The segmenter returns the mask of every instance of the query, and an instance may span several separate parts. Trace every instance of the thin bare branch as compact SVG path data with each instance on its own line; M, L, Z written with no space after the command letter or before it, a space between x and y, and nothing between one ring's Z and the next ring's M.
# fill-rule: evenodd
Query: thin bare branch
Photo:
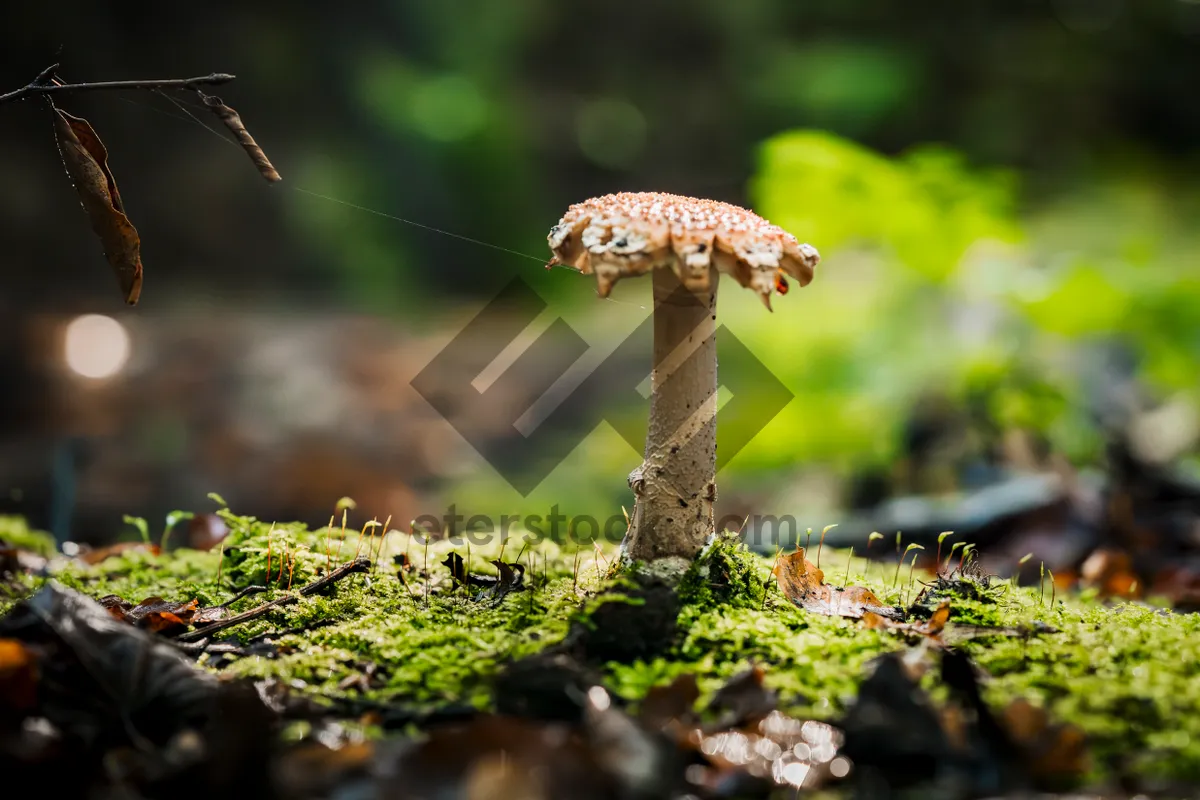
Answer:
M168 89L195 90L202 86L213 86L227 83L235 79L234 75L223 73L215 73L205 76L177 79L133 80L79 83L75 84L51 83L50 80L59 65L55 64L45 69L29 84L19 89L0 95L0 104L16 101L32 96L112 90L149 90Z

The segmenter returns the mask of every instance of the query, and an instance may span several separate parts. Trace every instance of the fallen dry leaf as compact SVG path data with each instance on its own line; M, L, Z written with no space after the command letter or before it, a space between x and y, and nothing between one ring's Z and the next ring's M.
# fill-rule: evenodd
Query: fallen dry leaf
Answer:
M96 549L82 550L77 557L88 565L95 565L111 557L119 556L131 552L144 551L154 555L159 555L160 549L158 545L148 544L140 542L122 542Z
M929 619L922 622L910 623L899 622L885 617L873 611L867 611L862 616L864 626L870 628L881 629L927 637L940 643L942 634L950 615L950 605L949 601L943 601L935 610Z
M143 268L140 256L140 240L137 232L125 213L115 181L107 163L107 151L100 139L87 121L55 108L55 135L66 170L73 183L94 231L100 240L106 257L117 275L127 303L134 306L139 300L143 279Z
M1088 769L1088 754L1085 735L1078 727L1068 724L1052 724L1046 711L1022 699L1017 699L1004 709L1001 721L1009 734L1025 753L1027 767L1032 777L1042 785L1050 785L1082 776Z
M160 597L150 597L135 606L117 595L108 595L101 598L98 602L113 618L152 632L170 636L184 632L191 623L204 614L205 609L198 614L198 601L194 599L187 602L175 603L164 600Z
M887 619L896 619L899 615L894 608L887 606L865 587L852 586L843 588L824 583L824 572L805 559L805 550L799 547L795 552L778 558L772 572L776 578L781 592L795 604L813 613L859 619L868 611Z
M652 687L646 694L639 707L638 719L647 729L667 731L678 739L686 732L686 726L693 721L695 704L700 694L695 674L688 673L677 677L672 683Z
M1138 576L1134 571L1131 557L1127 552L1113 548L1099 548L1091 553L1079 569L1082 585L1097 588L1103 597L1119 597L1133 599L1141 596Z

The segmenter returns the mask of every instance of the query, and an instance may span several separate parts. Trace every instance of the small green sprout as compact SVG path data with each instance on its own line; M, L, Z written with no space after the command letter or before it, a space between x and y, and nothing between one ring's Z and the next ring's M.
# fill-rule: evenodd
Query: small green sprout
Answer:
M895 589L898 583L898 577L901 566L908 553L914 550L924 550L923 546L915 543L911 543L906 548L898 561L892 588ZM916 558L915 556L913 562L915 565Z
M836 524L831 524L824 527L822 530L819 542L816 564L818 569L820 566L820 558L824 540L827 532L838 525Z
M138 530L143 541L146 545L150 545L150 539L148 525L147 521L143 518L129 515L124 515L123 520L124 523L133 527Z
M960 548L965 546L966 542L957 542L952 546L948 556L944 564L944 570L948 572L950 563L953 557L954 552Z
M169 536L173 529L180 521L194 519L194 513L180 510L176 510L168 514L166 518L164 530L160 539L160 551L165 553L167 543Z
M940 555L943 541L947 538L955 534L953 531L947 531L940 533L937 540L938 544L938 549L935 558L935 564L941 562Z

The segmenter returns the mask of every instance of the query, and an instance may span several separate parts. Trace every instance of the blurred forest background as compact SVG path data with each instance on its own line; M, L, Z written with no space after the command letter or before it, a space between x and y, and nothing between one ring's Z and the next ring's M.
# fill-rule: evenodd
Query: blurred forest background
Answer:
M368 517L438 515L452 502L464 513L614 514L631 501L625 479L641 455L602 424L528 497L521 496L408 386L411 379L512 277L522 276L551 306L539 319L563 318L596 349L612 348L648 314L649 284L627 280L603 303L589 278L540 267L547 232L571 202L618 190L661 190L744 203L819 248L824 258L813 285L777 299L774 315L730 281L722 289L718 317L796 396L719 475L722 513L794 514L816 526L896 498L956 496L1024 474L1082 475L1105 468L1117 440L1141 461L1194 471L1200 396L1200 4L1191 0L1028 0L1000 3L731 0L415 0L334 7L322 3L236 4L223 8L68 2L4 5L0 92L19 88L56 60L66 81L184 77L225 70L239 77L217 93L240 112L285 179L268 187L202 113L148 93L76 95L60 104L97 127L143 245L146 279L141 305L127 310L63 172L44 107L33 100L0 108L0 232L4 266L0 300L0 505L64 536L95 542L113 536L127 512L159 520L173 508L205 509L214 490L245 514L323 523L344 494ZM92 379L73 372L64 355L66 325L86 313L114 317L129 335L129 358L112 378ZM390 215L523 253L516 256L390 219ZM478 424L512 435L504 410Z

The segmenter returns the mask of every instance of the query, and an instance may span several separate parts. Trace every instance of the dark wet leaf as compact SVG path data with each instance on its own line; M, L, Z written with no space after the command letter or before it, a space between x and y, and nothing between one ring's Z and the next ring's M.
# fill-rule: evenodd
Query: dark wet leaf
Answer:
M942 669L943 681L962 699L963 703L974 716L980 744L979 759L997 763L997 769L1018 773L1025 784L1038 789L1049 790L1063 788L1083 777L1090 765L1085 736L1077 726L1052 724L1046 711L1022 699L1014 700L998 717L982 699L977 671L965 655L951 651L943 652Z
M183 633L194 620L206 618L201 616L205 612L198 612L198 601L194 599L186 602L169 602L160 597L148 597L136 606L115 595L107 595L98 601L99 605L107 611L112 618L164 636L173 636Z
M0 639L0 720L30 711L36 706L38 673L37 660L33 652L21 642L13 639Z
M1004 709L1001 722L1027 756L1027 768L1038 785L1053 787L1080 777L1090 768L1085 734L1078 727L1067 724L1052 724L1044 709L1034 706L1024 699L1017 699Z
M183 726L204 721L217 686L215 678L194 666L171 645L147 632L113 618L109 611L88 597L51 582L31 598L17 605L0 622L0 634L47 653L40 661L41 676L38 713L58 727L83 740L128 741L132 738L163 742Z
M331 747L319 742L306 742L283 753L277 765L277 787L280 797L326 797L341 796L358 781L364 783L364 791L358 792L351 790L347 796L371 797L368 784L376 758L376 747L369 742L347 744L339 747Z
M859 778L868 779L872 776L894 787L902 787L935 778L941 759L951 748L936 711L926 695L915 685L900 656L889 653L876 661L873 671L862 683L856 700L839 724L845 733L844 753L855 764Z
M1039 789L1061 788L1082 776L1087 764L1082 734L1071 726L1050 726L1043 712L1024 702L1014 703L998 717L981 697L976 666L964 655L951 650L941 650L941 680L950 691L951 702L937 709L900 656L891 653L878 659L875 671L861 684L859 697L840 723L846 734L845 754L855 762L860 788L869 793L871 785L897 789L922 782L930 794L949 792L960 796L995 795Z
M140 256L140 240L136 230L126 216L114 178L107 164L107 150L87 121L54 108L55 134L66 170L76 189L94 232L100 240L106 257L118 278L126 301L130 305L135 305L139 299L143 277L143 268Z
M695 675L690 673L678 677L669 684L652 687L645 696L639 706L638 719L647 729L667 732L675 738L679 738L695 720L695 705L700 695Z
M141 627L147 627L154 630L153 624L147 621L158 615L169 614L185 624L189 624L197 610L198 601L194 599L186 602L169 602L160 597L151 597L145 599L126 613L126 620Z
M388 798L418 798L425 797L550 798L567 797L589 800L669 796L669 791L682 775L682 764L672 764L674 749L666 740L648 733L627 715L612 706L607 693L597 687L590 688L583 699L584 712L579 723L542 722L497 715L482 715L463 724L439 726L423 743L397 754L382 770L386 776L376 796Z
M524 578L525 566L519 563L508 563L497 560L489 562L497 568L499 574L495 584L490 590L491 598L497 601L512 592L525 591Z
M843 588L824 583L824 572L805 559L805 550L799 547L794 553L779 556L772 571L776 578L781 592L792 602L809 612L832 616L860 618L868 611L889 619L899 619L899 612L893 607L886 606L869 590L863 587L852 586Z
M765 673L759 666L753 666L731 678L715 693L708 706L707 711L718 716L714 727L718 729L744 726L762 718L777 708L779 701L777 693L765 687Z
M872 611L865 612L862 617L864 627L885 630L913 636L927 637L939 643L951 613L951 607L949 601L943 601L934 611L928 620L910 623L900 622L886 618Z
M504 667L494 680L493 689L497 711L502 714L543 720L578 723L582 718L583 701L589 688L599 683L600 676L585 668L566 654L543 652L514 662Z
M498 576L482 575L468 572L463 557L456 553L450 553L441 564L450 570L452 579L457 585L483 589L477 599L489 599L497 603L510 593L525 590L524 581L525 566L519 563L510 563L494 560L489 562L498 569Z

